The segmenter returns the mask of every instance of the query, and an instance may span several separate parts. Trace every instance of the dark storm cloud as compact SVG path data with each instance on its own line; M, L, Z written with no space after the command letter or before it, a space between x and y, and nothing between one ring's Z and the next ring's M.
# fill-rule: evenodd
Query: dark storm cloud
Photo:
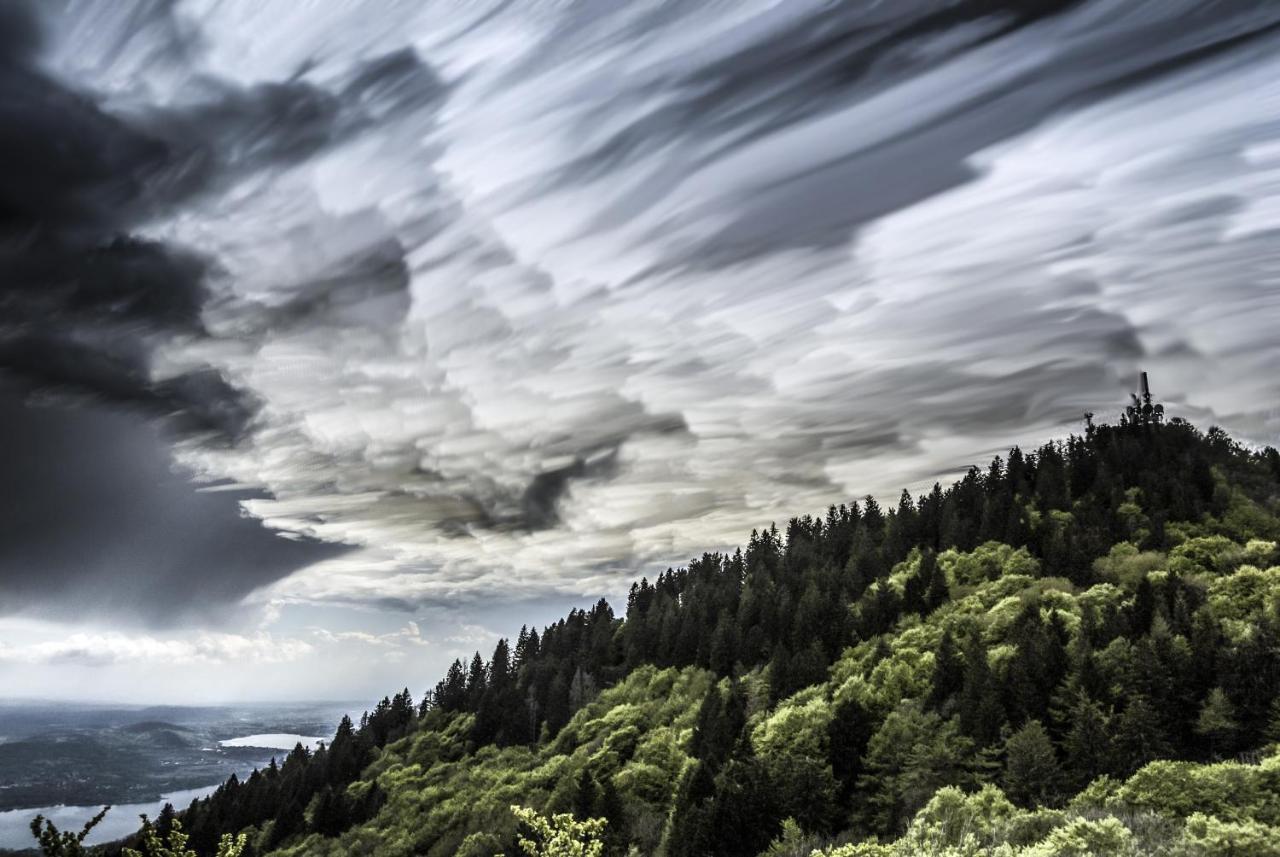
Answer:
M196 492L186 477L172 470L165 441L152 424L134 415L94 407L31 406L11 388L0 386L0 509L0 615L26 610L40 615L129 617L152 624L180 624L194 616L215 613L255 589L312 562L341 554L341 547L283 538L241 513L237 501L251 495L241 491Z
M149 351L170 334L202 335L201 309L211 296L208 279L216 260L189 248L138 237L140 227L175 213L176 207L255 172L302 162L327 147L354 137L391 111L427 105L443 97L441 81L408 50L397 50L361 65L334 93L299 80L239 87L210 80L193 82L195 103L112 112L97 104L92 93L74 90L36 65L42 51L41 22L33 7L13 2L5 5L0 53L0 318L0 367L37 386L51 385L137 404L154 404L158 413L183 412L189 425L237 434L254 409L254 399L200 373L193 379L150 381ZM402 247L389 236L306 289L282 315L297 315L307 306L350 307L374 292L399 291L406 287ZM170 15L168 8L150 8L137 14Z
M0 367L37 386L49 385L137 402L164 398L146 379L146 339L161 331L198 331L205 262L195 253L130 236L129 231L150 202L146 191L169 166L166 146L102 112L88 98L57 83L33 65L39 52L38 21L19 4L6 4L3 30L27 34L0 45L0 248Z

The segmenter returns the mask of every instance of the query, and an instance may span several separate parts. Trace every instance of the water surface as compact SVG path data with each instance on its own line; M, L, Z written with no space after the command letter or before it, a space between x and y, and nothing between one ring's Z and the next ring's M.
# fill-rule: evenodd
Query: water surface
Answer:
M102 806L55 806L12 810L0 812L0 850L33 847L35 843L29 828L32 819L39 814L53 821L60 830L79 830L83 824L101 810ZM207 796L217 788L217 784L203 787L172 792L155 801L114 806L86 839L86 844L100 844L121 838L137 830L141 813L155 818L165 803L172 803L177 809L184 809L195 799Z

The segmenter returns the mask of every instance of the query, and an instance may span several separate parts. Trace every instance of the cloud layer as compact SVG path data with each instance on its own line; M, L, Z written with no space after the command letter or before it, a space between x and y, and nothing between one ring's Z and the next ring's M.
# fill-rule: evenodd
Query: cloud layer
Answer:
M1141 367L1179 412L1270 441L1279 432L1277 241L1280 224L1280 11L1240 3L1090 1L1077 3L707 4L482 4L352 3L305 11L274 3L51 4L31 20L46 34L38 52L9 43L5 87L43 87L25 102L10 148L31 153L21 182L4 185L39 238L9 254L28 285L12 292L0 353L12 375L178 416L175 458L198 475L258 489L242 506L274 529L354 549L291 575L262 571L263 600L404 607L502 597L617 591L651 566L739 542L752 527L859 495L926 485L1008 444L1056 434L1086 411L1112 412ZM44 121L85 151L48 162L30 140Z

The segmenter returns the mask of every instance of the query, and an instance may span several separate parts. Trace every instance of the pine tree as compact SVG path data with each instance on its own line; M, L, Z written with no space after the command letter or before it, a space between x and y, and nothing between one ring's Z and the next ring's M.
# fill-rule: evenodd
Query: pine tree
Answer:
M1063 743L1063 752L1072 786L1078 791L1098 776L1111 770L1114 764L1110 754L1110 719L1097 702L1082 692L1077 695L1070 708L1069 727Z
M1136 695L1130 699L1116 721L1114 737L1112 744L1115 762L1114 771L1117 775L1126 776L1149 762L1170 756L1172 751L1163 722L1163 718L1144 696Z
M444 678L437 684L434 696L436 706L447 712L463 711L467 702L467 679L462 661L458 658L449 668Z
M1203 703L1196 724L1196 732L1206 737L1209 742L1209 751L1212 757L1233 751L1239 728L1234 708L1221 687L1214 687Z
M667 850L672 857L702 857L713 852L712 845L714 834L711 802L716 792L715 783L712 773L704 763L698 762L689 769L678 788L673 812Z
M927 701L928 707L943 712L947 702L964 687L965 675L965 663L957 648L951 630L947 629L943 634L935 654L930 691Z
M1022 806L1055 805L1062 792L1062 773L1052 742L1039 720L1031 720L1005 741L1005 766L1001 784L1009 798Z
M1147 634L1150 630L1155 613L1155 595L1149 578L1145 576L1139 581L1135 595L1135 599L1130 611L1130 624L1132 633L1136 636Z
M476 651L471 662L466 681L466 707L468 711L477 711L487 686L488 676L488 671L479 653Z
M321 835L327 837L337 836L349 827L349 814L346 800L343 792L336 790L331 786L325 786L317 796L312 818L312 829Z
M846 798L863 772L863 761L869 741L875 730L875 721L870 713L851 694L847 699L836 705L828 729L828 742L831 768L836 779L841 784Z
M791 656L786 644L782 643L775 650L768 666L768 672L770 692L770 698L774 700L785 698L793 691L794 685L791 674Z
M979 748L990 746L998 740L1005 716L998 697L999 692L990 670L986 647L979 635L975 633L966 649L964 683L960 693L958 711L961 731L974 740Z
M739 651L737 625L733 617L725 612L718 621L710 643L709 658L709 668L719 676L727 676L732 674Z
M165 803L162 808L156 819L155 826L157 832L161 839L167 839L173 829L175 820L177 816L175 809L171 803Z
M326 769L324 775L325 782L335 785L350 782L356 777L363 766L363 760L360 756L356 742L354 726L349 716L344 715L340 722L333 741L326 754Z
M294 835L303 831L305 827L305 820L301 804L295 799L290 799L283 806L277 814L273 822L269 839L270 847L274 848L286 841Z

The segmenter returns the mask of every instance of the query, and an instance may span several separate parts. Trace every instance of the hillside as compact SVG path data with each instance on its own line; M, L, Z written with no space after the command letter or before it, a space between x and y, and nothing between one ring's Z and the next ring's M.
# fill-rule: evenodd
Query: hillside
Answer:
M286 855L486 855L519 853L513 805L606 820L603 854L685 855L906 855L1261 854L1280 853L1280 759L1271 748L1280 731L1280 453L1246 449L1215 428L1203 432L1148 402L1135 402L1114 426L1087 421L1082 433L1026 453L1017 448L954 483L884 510L870 498L756 533L734 554L707 554L632 587L623 620L605 602L499 644L490 658L457 663L420 704L406 692L384 700L360 725L345 722L329 748L312 755L299 748L283 763L194 804L183 817L201 855L226 831L248 830L251 853Z

